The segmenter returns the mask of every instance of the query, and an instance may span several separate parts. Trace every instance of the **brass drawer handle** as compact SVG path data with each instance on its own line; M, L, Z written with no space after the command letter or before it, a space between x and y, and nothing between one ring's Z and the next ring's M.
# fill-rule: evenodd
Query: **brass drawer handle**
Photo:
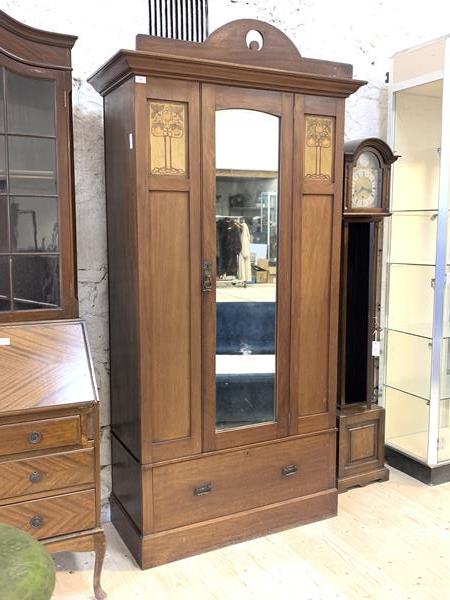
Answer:
M30 474L29 479L31 483L37 483L41 481L42 477L41 473L37 471L34 471Z
M28 434L28 442L32 444L39 444L42 440L43 437L41 432L37 431L33 431Z
M288 477L294 475L298 472L298 466L295 464L289 464L291 465L286 465L282 467L281 472L282 477Z
M38 529L42 527L44 523L44 519L40 516L36 515L30 519L30 526L34 529Z
M194 488L193 492L194 496L202 496L212 492L213 487L211 482L208 482L208 483L200 485L200 486Z

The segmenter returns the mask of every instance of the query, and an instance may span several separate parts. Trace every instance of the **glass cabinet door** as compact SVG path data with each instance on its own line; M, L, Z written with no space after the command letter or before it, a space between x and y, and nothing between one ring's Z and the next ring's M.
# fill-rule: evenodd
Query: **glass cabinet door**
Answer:
M4 67L0 71L0 311L9 312L56 309L60 307L60 254L56 146L55 81L24 76Z

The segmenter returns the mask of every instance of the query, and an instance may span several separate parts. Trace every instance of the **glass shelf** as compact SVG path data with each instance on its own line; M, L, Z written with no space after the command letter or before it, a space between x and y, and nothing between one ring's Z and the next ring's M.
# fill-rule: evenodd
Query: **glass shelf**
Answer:
M434 277L435 269L431 266L406 265L390 264L389 270L388 329L432 338L434 289L431 284Z
M430 395L431 353L431 339L394 331L388 330L386 338L387 344L386 385L429 401Z
M437 213L434 211L426 212L413 211L407 212L393 213L391 220L391 239L389 263L415 264L423 264L434 265L436 258L436 249Z

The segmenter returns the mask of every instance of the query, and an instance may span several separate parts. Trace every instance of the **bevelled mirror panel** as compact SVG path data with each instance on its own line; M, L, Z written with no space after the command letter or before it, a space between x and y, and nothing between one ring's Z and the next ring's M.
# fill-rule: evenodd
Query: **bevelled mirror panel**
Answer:
M6 71L6 76L7 126L9 134L18 133L28 135L42 135L55 136L55 85L54 81L32 78L16 74L10 71Z
M222 430L276 421L276 340L278 243L279 117L252 110L229 109L216 112L216 299L216 428Z

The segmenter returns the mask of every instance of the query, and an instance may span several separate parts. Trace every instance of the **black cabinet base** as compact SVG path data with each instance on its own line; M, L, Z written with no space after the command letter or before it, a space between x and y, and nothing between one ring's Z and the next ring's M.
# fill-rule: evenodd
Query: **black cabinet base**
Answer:
M436 485L450 481L450 464L447 464L435 467L431 467L414 459L391 447L385 446L385 454L386 462L391 466L403 472L420 481L429 485Z

